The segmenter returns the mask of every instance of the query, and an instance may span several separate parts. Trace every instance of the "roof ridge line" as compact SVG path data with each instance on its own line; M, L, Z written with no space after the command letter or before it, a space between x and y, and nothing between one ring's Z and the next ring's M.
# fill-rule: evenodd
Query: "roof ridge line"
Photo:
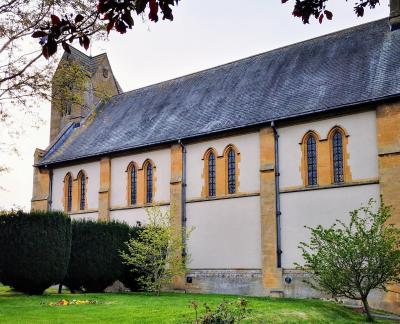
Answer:
M89 55L75 47L75 46L72 45L68 45L76 51L85 56L89 59L91 60L99 56L100 56L104 55L108 57L108 56L106 51L99 54L92 56L93 55Z

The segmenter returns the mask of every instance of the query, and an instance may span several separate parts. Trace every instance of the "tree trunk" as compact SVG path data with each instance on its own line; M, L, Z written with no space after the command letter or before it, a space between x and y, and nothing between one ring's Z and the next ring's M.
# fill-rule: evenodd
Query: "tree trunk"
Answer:
M368 323L369 322L373 322L374 320L370 312L370 308L368 302L367 297L362 297L362 300L361 298L364 308L367 318Z

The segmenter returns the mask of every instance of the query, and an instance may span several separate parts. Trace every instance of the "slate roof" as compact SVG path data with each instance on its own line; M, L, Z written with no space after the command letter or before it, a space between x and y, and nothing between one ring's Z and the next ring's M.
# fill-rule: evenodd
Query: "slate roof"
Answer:
M183 139L280 120L327 111L400 95L400 30L390 32L387 18L257 55L203 71L115 96L106 104L98 108L95 117L74 130L67 140L59 144L40 161L40 165L57 163L105 154Z

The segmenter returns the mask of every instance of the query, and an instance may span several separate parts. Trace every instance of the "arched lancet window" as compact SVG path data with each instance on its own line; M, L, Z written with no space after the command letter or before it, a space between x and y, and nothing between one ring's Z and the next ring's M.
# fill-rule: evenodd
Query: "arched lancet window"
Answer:
M340 130L335 130L332 137L332 149L333 173L333 177L334 183L340 183L344 181L344 173L343 152L343 137L342 132L338 131Z
M128 175L128 204L133 205L137 204L137 167L135 163L131 162L127 169Z
M209 197L213 197L216 196L216 163L215 154L212 152L211 151L208 157L208 195Z
M144 167L145 172L145 176L146 190L145 189L146 195L146 203L152 203L153 201L153 167L152 163L148 162L145 165L145 169Z
M65 177L64 182L65 189L64 190L64 207L65 211L70 212L71 212L72 208L72 176L69 172Z
M317 151L316 138L312 135L310 135L307 139L306 154L307 152L307 182L308 186L317 185Z
M231 148L230 148L227 155L227 167L228 179L227 177L228 185L228 193L233 195L236 191L236 155L235 151Z
M85 210L86 208L86 192L87 184L86 180L87 180L85 173L82 171L80 171L78 175L78 185L79 209L81 210Z

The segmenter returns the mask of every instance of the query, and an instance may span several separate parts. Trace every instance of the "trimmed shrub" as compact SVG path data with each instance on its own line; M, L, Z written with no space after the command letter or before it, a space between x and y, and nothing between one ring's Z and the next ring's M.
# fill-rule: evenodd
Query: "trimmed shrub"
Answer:
M129 225L117 222L103 222L82 220L72 221L72 241L71 256L66 277L63 282L71 291L102 292L107 287L112 284L121 277L123 268L122 262L118 251L123 248L125 243L129 238Z
M4 285L8 285L19 291L30 294L41 294L52 285L60 283L66 274L70 254L71 244L71 220L67 215L61 212L39 212L25 213L21 211L17 211L3 214L0 218L0 280Z
M142 287L138 281L138 277L141 276L139 272L134 270L131 265L129 265L123 264L121 276L119 279L124 285L125 287L130 289L130 291L137 291L142 290L143 287ZM129 239L137 239L141 230L144 229L142 228L139 222L138 226L130 227L129 234ZM124 244L123 248L120 250L127 250L127 246ZM121 261L122 263L122 258Z

